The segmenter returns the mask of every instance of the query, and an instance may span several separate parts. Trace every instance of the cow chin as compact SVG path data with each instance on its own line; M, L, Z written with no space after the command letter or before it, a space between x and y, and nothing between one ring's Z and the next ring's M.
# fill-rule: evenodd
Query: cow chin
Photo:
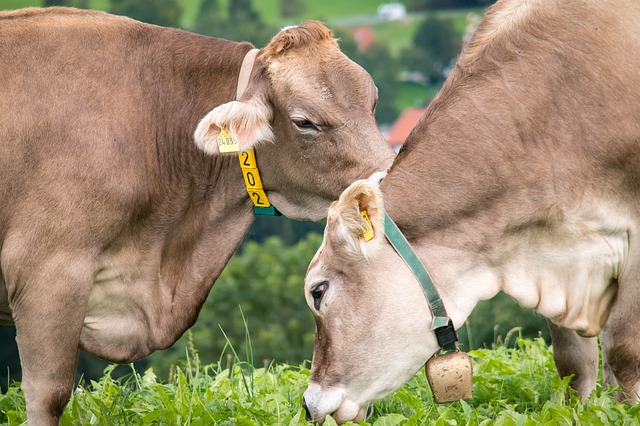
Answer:
M349 400L344 400L336 412L332 416L336 422L340 424L351 421L356 422L361 420L365 420L367 416L367 407L361 407L357 404Z
M307 199L304 206L298 202L289 200L282 194L275 192L267 191L267 195L272 204L285 216L290 219L298 220L319 221L325 219L327 215L328 209L332 200L328 200L320 197L314 197L311 199Z
M362 406L357 403L346 396L343 387L324 389L317 384L311 383L304 394L304 407L307 412L307 420L312 420L318 424L324 423L325 418L328 414L339 424L351 421L357 421L364 420L368 417L369 411L367 406Z

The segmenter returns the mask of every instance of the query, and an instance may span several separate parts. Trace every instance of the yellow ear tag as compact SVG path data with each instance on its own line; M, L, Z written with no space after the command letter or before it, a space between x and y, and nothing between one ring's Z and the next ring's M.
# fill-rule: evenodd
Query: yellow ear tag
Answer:
M224 123L220 128L220 133L217 138L217 142L220 153L236 152L240 152L239 145L237 139L233 136Z
M375 234L370 220L366 211L367 210L362 210L361 213L366 222L366 225L364 229L364 236L365 242L367 242L374 238Z

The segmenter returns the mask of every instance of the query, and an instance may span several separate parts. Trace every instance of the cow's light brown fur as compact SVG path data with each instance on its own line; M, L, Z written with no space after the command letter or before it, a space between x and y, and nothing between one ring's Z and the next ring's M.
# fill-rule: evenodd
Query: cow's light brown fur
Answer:
M456 325L460 326L475 304L501 290L513 296L523 307L535 309L553 322L554 350L561 375L576 374L572 383L584 396L594 388L598 365L596 339L588 336L601 335L606 381L621 385L628 399L635 402L640 391L640 286L640 221L640 54L640 3L629 0L501 0L490 9L445 84L407 140L381 187L386 211L400 226L431 274ZM309 270L306 282L307 293L321 281L326 293L320 311L313 308L318 330L309 390L304 394L313 418L321 419L332 413L341 422L363 415L362 407L384 396L407 380L437 348L429 324L431 317L417 282L385 241L369 261L348 248L338 219L327 225L324 243ZM351 186L342 196L335 211L359 221ZM356 232L351 232L352 239L363 238Z
M240 64L253 46L150 25L98 12L53 8L46 10L33 9L0 13L0 214L0 322L16 324L30 425L56 424L72 389L78 348L112 361L129 362L172 344L194 321L213 283L251 225L254 216L236 155L209 155L197 147L192 136L202 117L234 100ZM264 186L274 206L292 217L316 219L325 216L329 203L352 181L388 167L393 155L374 122L375 86L366 72L339 52L330 32L321 23L311 22L280 32L256 60L247 89L237 105L240 111L253 117L245 127L254 137L238 134L243 147L255 147ZM292 119L301 116L318 125L317 132L298 128ZM273 133L273 141L260 140L267 132L254 131L257 124ZM331 92L333 99L324 98L322 86ZM305 81L306 87L296 87L295 81ZM238 120L232 112L226 119Z

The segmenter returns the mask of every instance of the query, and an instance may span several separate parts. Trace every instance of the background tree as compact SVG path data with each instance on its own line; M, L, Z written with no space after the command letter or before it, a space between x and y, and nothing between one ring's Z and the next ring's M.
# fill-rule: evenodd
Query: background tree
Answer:
M43 0L42 7L59 6L64 6L81 8L88 9L89 7L89 0Z
M228 337L230 342L239 354L244 354L246 332L241 311L246 319L256 365L262 365L263 360L291 363L295 365L311 358L313 347L314 321L305 301L303 289L304 276L309 263L321 242L321 235L313 233L308 235L294 246L287 246L277 237L268 238L264 243L248 242L243 245L240 254L233 257L215 284L191 332L193 340L203 362L210 363L218 361L227 343L221 328ZM156 373L162 376L166 375L169 366L183 359L188 343L188 336L184 335L171 349L156 353L150 357Z
M200 8L194 26L194 31L203 34L218 37L225 38L229 26L228 21L223 15L218 0L203 0L200 5Z
M545 319L532 310L522 308L510 297L504 293L500 293L489 301L484 301L478 304L468 319L466 326L459 330L460 341L462 349L490 348L493 344L503 342L506 335L514 328L521 328L523 337L536 338L540 332L547 342L551 342ZM508 342L513 344L516 342Z
M443 71L448 67L452 65L460 52L462 45L461 36L455 31L452 20L429 15L418 27L413 38L413 43L415 47L423 51L434 63L435 68L439 71Z
M399 69L398 62L391 54L387 46L381 43L374 42L364 51L352 58L369 72L378 89L378 101L375 114L376 120L380 123L391 123L398 117L398 111L395 106L395 102L397 94Z
M436 9L445 9L470 8L485 7L495 2L495 0L406 0L407 8L413 11Z
M261 20L259 13L253 8L252 0L234 0L228 2L228 14L231 21L243 21L256 22Z
M380 123L391 123L398 117L398 111L395 105L398 88L398 77L400 69L398 64L398 60L392 55L387 45L379 42L374 42L364 51L359 50L351 34L343 30L337 29L334 32L339 41L342 52L352 60L360 65L370 74L378 89L378 103L376 109L376 120Z
M171 26L178 27L180 19L182 15L182 5L176 0L111 0L111 5L110 12L115 14L127 16L140 21L163 26Z
M199 33L215 37L238 41L248 41L252 43L257 47L262 47L266 45L274 34L278 31L276 27L272 27L266 24L262 19L260 15L254 8L251 0L234 0L228 2L226 11L223 12L218 0L203 0L195 23L194 30Z
M306 8L306 4L301 0L279 0L279 7L281 16L285 18L292 18L297 17L301 15L305 12Z
M325 221L316 222L306 221L300 221L289 219L284 216L272 217L274 216L256 216L256 220L245 237L245 241L251 241L262 242L268 238L274 236L278 236L287 247L295 244L306 237L310 233L322 234L325 225Z
M421 83L431 86L437 86L441 84L444 78L442 72L437 70L435 61L424 51L414 46L403 48L398 57L402 58L400 65L404 70L412 73L416 73L422 76Z

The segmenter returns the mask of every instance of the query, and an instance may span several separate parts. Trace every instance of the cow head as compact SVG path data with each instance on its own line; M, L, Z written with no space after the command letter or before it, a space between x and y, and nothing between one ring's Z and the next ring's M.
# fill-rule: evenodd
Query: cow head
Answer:
M262 179L271 202L286 215L293 218L318 220L325 217L328 206L350 182L388 168L395 155L379 131L374 118L377 90L371 78L365 70L347 58L340 50L330 31L319 22L310 21L299 26L284 29L258 54L248 86L241 99L218 106L202 119L195 133L196 144L209 154L218 155L216 139L224 123L238 140L241 151L255 146Z
M309 267L305 281L305 296L316 321L316 336L309 389L303 394L309 415L313 420L322 422L327 414L331 415L339 422L364 419L368 405L394 391L411 378L438 348L435 336L431 330L432 316L420 285L384 237L382 196L377 187L366 181L357 181L348 188L330 208L323 243ZM367 212L374 232L374 238L365 242L364 233L367 223L361 211Z

